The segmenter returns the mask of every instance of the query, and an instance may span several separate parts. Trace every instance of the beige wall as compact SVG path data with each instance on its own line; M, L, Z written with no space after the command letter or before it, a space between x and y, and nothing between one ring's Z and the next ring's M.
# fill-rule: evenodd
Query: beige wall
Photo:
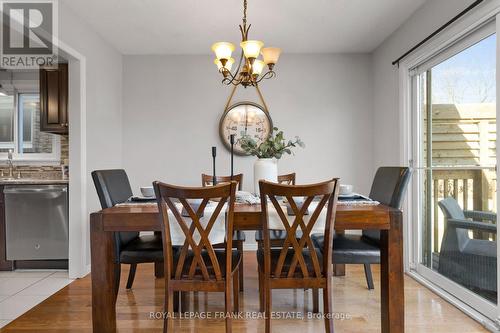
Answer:
M435 0L428 1L413 14L403 25L380 45L372 55L373 63L374 110L373 127L373 167L376 168L382 165L399 165L401 157L399 151L400 143L402 139L399 134L400 120L398 81L398 67L391 64L392 62L472 3L472 0Z
M222 85L210 55L197 56L125 56L123 79L123 165L129 174L133 188L137 192L139 186L149 186L154 179L177 184L199 185L201 172L211 172L211 146L218 146L217 166L219 174L229 174L230 155L219 139L218 124L231 88ZM354 185L356 190L366 193L371 183L372 93L371 63L369 55L350 54L298 55L284 53L276 69L278 78L260 83L274 123L290 137L299 135L306 144L306 149L296 149L296 155L283 158L279 163L279 172L297 172L299 183L315 182L333 177L341 177L342 181ZM236 157L235 162L235 171L244 173L244 189L253 191L253 167L254 157ZM254 89L242 89L234 101L247 100L259 101Z

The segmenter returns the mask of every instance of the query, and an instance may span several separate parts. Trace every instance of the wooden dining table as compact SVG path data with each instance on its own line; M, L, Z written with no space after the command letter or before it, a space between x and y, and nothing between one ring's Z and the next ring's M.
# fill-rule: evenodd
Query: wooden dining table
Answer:
M158 210L156 205L125 205L105 209L90 215L91 240L91 254L92 266L91 270L92 286L92 320L94 332L116 332L115 262L115 247L113 233L123 231L160 231L160 226ZM338 204L334 226L336 231L374 229L381 231L381 287L381 332L386 333L404 332L404 281L402 223L402 211L383 205L346 205ZM236 204L234 212L234 228L238 230L258 230L262 228L261 221L261 205Z

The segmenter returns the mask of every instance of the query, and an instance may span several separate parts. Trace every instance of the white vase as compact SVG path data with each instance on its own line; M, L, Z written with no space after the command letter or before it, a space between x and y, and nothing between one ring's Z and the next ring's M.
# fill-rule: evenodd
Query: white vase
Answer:
M254 193L259 196L260 195L259 186L259 180L265 180L273 182L277 182L278 171L277 164L277 160L273 158L260 158L255 161L254 166Z

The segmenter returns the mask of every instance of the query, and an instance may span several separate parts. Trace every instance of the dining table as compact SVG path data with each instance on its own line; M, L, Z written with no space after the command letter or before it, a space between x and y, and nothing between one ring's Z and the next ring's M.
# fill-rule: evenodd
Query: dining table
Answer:
M90 215L92 304L92 316L93 332L100 332L107 333L116 332L116 315L115 276L116 272L115 267L115 253L114 232L139 231L161 231L158 207L153 204L148 205L139 204L135 205L121 205L101 210ZM395 333L404 332L404 277L403 254L403 224L402 211L382 204L374 205L345 205L338 203L334 225L336 232L343 232L347 230L380 230L381 267L380 271L381 313L381 333ZM261 205L240 204L236 203L234 210L234 230L262 230Z

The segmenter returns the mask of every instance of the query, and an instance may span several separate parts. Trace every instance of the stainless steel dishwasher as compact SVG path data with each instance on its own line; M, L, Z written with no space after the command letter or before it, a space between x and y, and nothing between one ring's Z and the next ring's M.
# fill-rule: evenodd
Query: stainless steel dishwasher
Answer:
M5 212L6 224L6 254L7 260L37 260L68 259L68 190L67 185L13 185L4 187Z

